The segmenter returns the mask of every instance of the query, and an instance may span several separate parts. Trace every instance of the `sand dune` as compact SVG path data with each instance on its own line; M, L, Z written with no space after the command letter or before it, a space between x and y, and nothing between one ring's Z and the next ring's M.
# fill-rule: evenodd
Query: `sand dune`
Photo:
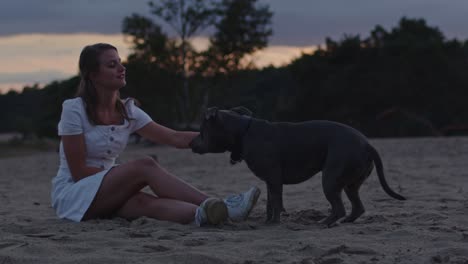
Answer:
M288 213L283 216L281 225L264 225L266 196L264 183L257 179L244 164L230 166L227 154L197 156L188 150L180 150L163 147L144 147L130 146L121 158L122 162L155 153L161 164L175 174L210 194L222 197L234 192L245 190L251 185L257 185L263 190L258 204L247 221L240 223L228 223L220 227L207 227L201 228L191 225L182 225L144 218L130 222L122 219L100 220L78 223L57 219L49 203L50 181L58 167L58 155L54 152L46 152L22 157L0 159L0 264L15 263L275 263L314 263L318 264L353 263L468 263L468 138L423 138L419 139L381 139L372 141L381 154L384 163L387 180L393 189L407 197L408 201L398 201L391 198L383 191L374 172L361 189L361 195L367 212L353 224L342 224L333 228L325 228L316 222L328 213L329 205L321 191L320 174L305 183L284 187L284 202ZM349 212L349 203L345 198L346 205Z

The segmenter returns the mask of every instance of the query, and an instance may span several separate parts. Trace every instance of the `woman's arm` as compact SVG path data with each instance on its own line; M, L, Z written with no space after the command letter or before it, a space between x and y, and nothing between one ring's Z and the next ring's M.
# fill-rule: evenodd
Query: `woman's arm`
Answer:
M189 143L200 133L189 131L177 131L163 126L156 123L152 121L146 125L136 131L139 135L156 143L169 145L178 148L189 148Z
M104 170L100 168L86 166L86 147L83 134L78 135L72 135L62 136L62 141L64 152L73 180L76 182L84 178Z

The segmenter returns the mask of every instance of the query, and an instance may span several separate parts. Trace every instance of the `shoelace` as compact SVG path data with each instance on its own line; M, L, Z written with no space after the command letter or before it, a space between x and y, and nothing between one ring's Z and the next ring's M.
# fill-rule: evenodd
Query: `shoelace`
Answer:
M243 196L245 196L241 193L242 194L235 194L227 196L225 200L226 205L231 206L235 206L242 202L243 200Z

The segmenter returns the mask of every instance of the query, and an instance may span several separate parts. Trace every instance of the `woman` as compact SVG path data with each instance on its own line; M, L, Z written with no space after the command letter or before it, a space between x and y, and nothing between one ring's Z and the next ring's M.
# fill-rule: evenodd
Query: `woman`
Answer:
M228 197L224 200L210 197L168 172L150 157L115 166L115 160L124 149L130 134L134 132L154 142L170 145L179 148L188 148L189 144L198 134L197 132L185 132L173 130L153 122L147 114L137 107L132 99L121 100L119 91L125 84L125 68L122 64L116 48L108 44L99 43L94 45L87 46L82 50L79 61L79 66L81 79L76 98L64 101L61 118L58 127L58 133L61 137L60 152L60 165L57 175L52 182L52 204L58 216L78 222L84 220L117 216L132 220L142 216L185 224L194 222L199 226L206 224L220 224L228 218L236 221L245 219L256 202L260 192L258 188L253 187L245 193ZM154 195L140 191L144 186L149 186Z

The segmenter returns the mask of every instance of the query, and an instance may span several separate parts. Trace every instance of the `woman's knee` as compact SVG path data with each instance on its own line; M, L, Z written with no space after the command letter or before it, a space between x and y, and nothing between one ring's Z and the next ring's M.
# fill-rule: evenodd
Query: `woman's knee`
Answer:
M127 166L131 168L130 174L134 177L140 178L145 184L149 185L151 181L157 178L163 177L167 174L165 170L160 166L158 162L149 157L139 159L129 162Z
M162 169L158 162L149 157L143 157L145 158L138 159L131 162L131 166L134 171L138 174L146 177L147 175L152 174L155 172L153 171L158 171L162 170Z

